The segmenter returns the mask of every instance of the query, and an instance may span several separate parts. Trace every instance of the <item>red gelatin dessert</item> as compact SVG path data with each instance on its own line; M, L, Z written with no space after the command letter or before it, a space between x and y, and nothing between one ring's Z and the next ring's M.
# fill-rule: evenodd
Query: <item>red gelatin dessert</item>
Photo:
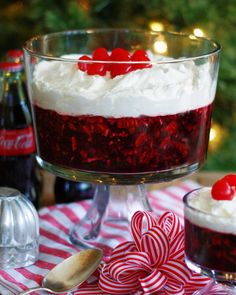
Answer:
M106 118L101 116L83 115L79 116L63 115L51 110L47 110L35 105L34 110L36 120L38 145L39 155L46 161L58 165L89 171L96 171L114 173L137 173L144 172L161 171L184 166L199 162L203 163L206 156L211 118L212 109L212 105L187 112L174 115L158 116L149 116L114 118Z
M209 271L222 274L225 273L229 273L236 274L236 226L235 222L236 214L236 201L234 177L231 176L224 178L224 181L229 181L229 186L233 187L234 193L232 198L225 198L225 196L231 194L226 185L218 181L214 184L212 188L204 188L191 192L184 197L185 209L185 246L186 258L190 263L195 265L207 272ZM225 191L223 194L223 187Z

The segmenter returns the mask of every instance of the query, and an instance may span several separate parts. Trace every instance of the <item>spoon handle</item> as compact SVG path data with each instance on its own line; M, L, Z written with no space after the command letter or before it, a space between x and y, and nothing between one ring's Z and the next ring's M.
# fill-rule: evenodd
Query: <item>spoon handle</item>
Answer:
M17 295L24 295L29 294L34 291L46 291L50 293L56 293L51 290L47 288L41 287L35 287L37 288L32 288L22 292Z

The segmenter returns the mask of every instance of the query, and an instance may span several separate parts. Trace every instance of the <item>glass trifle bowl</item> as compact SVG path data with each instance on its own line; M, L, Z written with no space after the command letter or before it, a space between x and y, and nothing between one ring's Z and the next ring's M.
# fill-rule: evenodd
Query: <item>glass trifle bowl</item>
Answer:
M235 211L236 207L236 195L230 200L217 200L212 197L212 189L209 187L205 187L193 191L184 196L184 202L185 236L185 257L188 267L194 271L208 276L212 279L208 285L194 294L212 294L211 292L215 291L215 294L236 294L236 215Z
M206 158L213 105L217 81L220 45L210 40L180 33L160 32L153 32L142 30L114 29L95 29L61 32L35 37L28 41L24 47L28 89L30 95L37 147L37 159L40 165L56 175L77 181L93 182L97 184L94 200L85 217L71 230L70 239L74 244L99 246L105 240L112 248L117 241L107 236L103 237L101 228L115 222L119 223L119 241L126 238L124 229L129 228L129 221L136 210L151 210L146 194L145 183L169 181L192 173L202 166Z

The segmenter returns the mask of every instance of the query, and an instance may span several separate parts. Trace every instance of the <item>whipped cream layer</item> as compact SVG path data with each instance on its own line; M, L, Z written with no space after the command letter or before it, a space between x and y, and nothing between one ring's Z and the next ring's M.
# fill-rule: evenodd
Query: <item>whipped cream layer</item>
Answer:
M185 217L193 223L199 226L211 229L218 232L236 234L236 196L230 201L220 201L214 200L211 196L211 188L203 188L196 192L194 197L188 199L188 203L190 207L197 210L193 210L185 206Z
M160 61L160 57L150 56L153 63L151 68L136 70L124 75L119 75L111 80L109 71L106 76L90 75L77 69L77 62L51 61L41 61L35 67L32 85L32 96L34 103L43 108L57 111L58 113L74 115L98 115L106 117L136 117L142 115L155 116L160 115L175 114L209 105L214 99L216 87L216 78L212 81L211 70L209 62L198 66L192 61L188 61L176 63L155 64L155 61ZM69 55L65 58L77 58L80 56Z

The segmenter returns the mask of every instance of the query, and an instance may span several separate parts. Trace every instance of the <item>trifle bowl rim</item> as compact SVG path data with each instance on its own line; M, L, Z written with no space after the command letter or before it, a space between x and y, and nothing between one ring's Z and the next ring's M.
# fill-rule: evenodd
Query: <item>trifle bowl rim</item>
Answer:
M74 62L78 61L78 57L71 58L67 57L59 56L55 56L43 53L39 50L35 50L33 47L33 42L39 42L55 38L64 35L85 35L111 33L126 33L124 34L134 33L147 34L155 36L159 36L163 35L177 37L186 38L200 42L206 42L211 45L212 49L204 53L195 56L174 58L170 60L167 55L167 59L163 58L162 60L152 60L147 62L152 65L155 64L168 64L181 63L190 61L194 61L212 56L218 54L222 49L220 44L214 40L206 37L201 37L191 34L181 32L169 31L156 31L141 29L110 28L98 28L96 29L65 30L51 33L37 35L29 39L25 42L23 46L23 50L33 57L41 58L47 60L51 60L65 62ZM116 64L146 64L147 61L115 61L111 60L107 61L101 60L89 60L89 63L97 63L101 62L105 64L113 63ZM84 60L80 60L81 63L87 63L88 61ZM165 56L159 54L163 57Z

